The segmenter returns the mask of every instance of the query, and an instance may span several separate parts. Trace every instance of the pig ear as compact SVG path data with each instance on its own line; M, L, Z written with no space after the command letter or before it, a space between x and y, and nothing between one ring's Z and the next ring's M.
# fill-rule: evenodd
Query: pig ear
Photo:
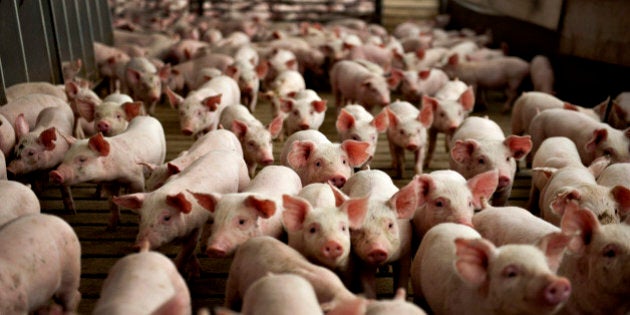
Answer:
M593 131L593 137L585 144L585 148L588 152L592 152L603 142L607 139L608 135L608 131L604 128L600 128Z
M571 237L568 247L569 250L574 253L579 255L583 254L586 247L590 245L593 239L593 235L599 232L600 224L592 211L585 209L579 209L577 203L570 203L561 219L561 229L563 233Z
M300 197L284 194L282 197L284 210L282 214L282 221L284 225L288 232L295 232L301 230L307 215L312 209L311 203Z
M548 179L558 170L557 168L547 167L536 167L531 170L534 172L538 172L542 173L545 177L547 179Z
M376 128L377 132L381 133L386 131L388 127L389 123L389 121L386 110L384 109L378 113L370 123L370 124Z
M167 165L167 169L169 176L172 175L174 175L180 173L182 170L182 168L173 162L168 162Z
M89 122L91 122L94 120L94 116L97 104L91 101L80 99L76 99L75 104L76 102L76 109L78 114Z
M282 129L283 125L283 119L282 115L276 115L270 123L267 128L270 133L270 134L273 140L274 139L278 137Z
M233 65L230 65L226 67L225 71L225 75L233 78L234 80L238 75L238 69L237 67Z
M496 254L496 247L489 241L481 238L475 239L469 239L455 238L456 254L457 258L455 262L455 267L460 277L465 281L476 286L480 286L488 281L488 269L489 262Z
M245 199L245 205L254 208L257 212L257 214L263 218L267 219L271 217L275 214L276 210L276 202L270 199L262 198L257 196L251 195Z
M325 100L315 100L311 102L311 105L314 110L319 113L322 113L326 111L327 107L327 101Z
M293 59L286 61L285 64L287 67L288 68L292 68L296 66L297 62L297 60L296 59Z
M386 106L384 110L385 110L387 114L389 122L389 126L395 128L397 127L400 121L400 120L396 114L387 107Z
M220 104L222 96L222 94L216 94L218 95L211 96L204 99L201 103L211 111L213 111L213 112L217 110Z
M88 142L88 145L91 150L97 153L101 156L108 156L110 151L110 145L104 138L101 132L91 137Z
M428 201L428 197L431 192L435 190L435 183L433 178L428 174L423 174L419 175L415 175L413 180L418 183L418 196L417 207L424 205Z
M599 177L599 176L610 163L611 162L610 157L606 156L601 156L597 158L588 166L589 173L590 172L595 178Z
M137 101L135 102L128 102L123 104L122 106L124 111L126 115L126 121L130 121L137 116L139 116L141 113L144 105L142 101Z
M192 205L190 201L189 202L183 192L181 192L175 195L167 195L166 198L166 204L171 207L175 208L182 213L187 214L191 212L192 210Z
M52 151L55 147L55 142L57 139L57 134L56 129L55 127L51 127L41 132L38 139L39 143L43 145L47 151Z
M425 80L429 77L431 73L431 69L426 69L424 70L420 70L418 73L418 75L421 80Z
M361 198L351 198L345 201L341 206L340 210L346 212L348 215L350 226L350 228L354 229L358 229L362 226L368 211L369 199L369 195Z
M68 97L68 99L74 99L79 92L80 88L78 84L77 83L73 81L68 81L70 82L66 82L65 87L66 94Z
M415 56L416 54L417 59L421 60L424 59L426 52L424 48L418 48L416 51Z
M16 117L15 122L15 128L16 138L19 138L29 133L30 129L28 124L23 113L21 113Z
M268 71L268 63L266 62L261 62L256 66L255 70L258 77L260 79L264 78L267 75Z
M141 79L141 73L135 69L131 68L127 68L126 75L126 77L130 85L138 85Z
M474 107L475 103L475 99L474 92L472 86L469 86L460 96L458 100L459 103L463 106L464 110L469 111L471 111Z
M198 193L187 190L189 193L193 195L199 205L203 208L207 210L212 213L214 213L219 202L221 198L220 195L215 194L211 193L210 194L204 193Z
M287 160L291 167L298 168L305 167L309 159L313 153L316 148L316 144L311 141L306 140L304 141L295 141L292 145L292 147L287 157Z
M236 135L239 140L242 140L247 133L248 129L248 126L243 122L236 119L232 122L231 128L232 132Z
M184 99L183 97L174 92L167 86L165 90L170 104L173 109L177 109Z
M473 139L467 139L465 140L457 140L454 144L450 152L450 155L453 160L459 164L467 164L471 160L473 153L480 147L479 142Z
M498 184L498 172L495 168L494 170L487 171L474 176L467 181L467 185L469 188L473 196L473 202L476 209L480 209L483 203L482 198L489 200L492 195L496 189Z
M452 54L448 59L448 64L453 66L457 66L459 62L459 58L457 54Z
M431 126L433 122L433 110L432 106L427 106L422 108L417 118L417 122L418 121L426 128L432 127Z
M561 217L563 216L566 210L567 206L580 200L582 196L580 192L574 188L568 187L560 189L560 191L552 200L550 207L552 211Z
M280 110L283 112L287 113L291 111L294 105L294 101L290 99L280 99Z
M336 207L340 207L343 203L349 199L349 197L333 184L329 181L327 183L332 191L335 198L335 205Z
M437 111L437 109L439 106L439 101L436 99L426 95L423 95L422 100L422 108L427 107L431 107L433 111Z
M619 205L618 209L618 213L619 217L624 217L630 213L630 189L624 186L619 185L612 188L611 193L613 197L618 204Z
M530 135L522 136L510 135L503 142L510 151L512 156L516 159L519 160L523 158L531 151L532 147L532 143Z
M414 215L415 211L417 207L419 196L419 186L418 181L412 180L406 185L402 188L389 199L389 203L392 208L396 211L398 219L411 219Z
M336 124L336 128L338 132L342 133L345 132L354 126L356 121L354 116L351 115L346 109L342 108L337 118Z
M341 149L346 152L348 158L348 162L351 167L359 166L365 163L370 157L368 150L370 144L364 141L346 140L341 143Z
M162 81L167 80L171 72L171 65L169 64L167 64L165 65L159 69L158 74L159 77Z
M133 193L135 194L130 194L119 196L113 196L112 201L117 205L126 208L130 209L137 213L139 209L141 209L147 193Z
M389 90L395 90L398 86L403 77L404 76L402 71L398 69L392 69L391 74L391 75L386 78L386 81L388 85Z
M551 270L556 273L566 248L568 244L571 239L571 237L560 232L553 232L546 235L539 240L536 245L539 249L540 248L547 258L547 262Z

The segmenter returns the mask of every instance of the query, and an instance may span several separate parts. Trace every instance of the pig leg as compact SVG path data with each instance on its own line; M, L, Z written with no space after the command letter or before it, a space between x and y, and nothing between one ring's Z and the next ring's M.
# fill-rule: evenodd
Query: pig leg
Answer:
M430 128L428 131L429 140L427 152L426 157L424 161L423 168L428 168L432 158L435 148L437 139L438 131L434 128Z
M400 259L392 265L393 269L394 279L393 277L394 292L399 288L403 288L407 290L410 276L411 260L411 255L405 255L400 257Z
M77 214L70 186L64 185L60 185L60 190L64 207L67 210L72 211L72 213L76 215Z
M367 299L376 299L376 279L377 267L370 266L364 265L360 267L360 276L361 286L363 290L363 293Z
M422 174L423 170L423 166L425 158L425 147L420 147L418 150L414 151L414 159L415 163L414 168L415 174Z
M106 191L109 195L108 199L108 203L110 212L110 216L106 230L109 231L115 231L120 221L120 207L114 203L112 197L120 194L120 186L115 184L111 184L106 187Z
M503 114L509 114L511 110L512 105L517 96L518 86L520 85L520 81L509 81L507 89L506 87L505 93L507 98L502 111Z
M198 259L194 254L197 244L199 240L199 228L193 230L190 234L184 237L182 247L175 259L175 264L182 275L186 275L187 278L198 277L200 276L200 269L201 271L200 263Z
M392 163L392 167L395 172L395 178L403 178L404 174L404 148L398 146L394 144L392 140L389 140L389 144L390 152Z
M532 184L530 190L529 194L529 198L527 202L526 207L530 212L536 216L540 216L541 212L538 204L540 197L540 192L536 186Z

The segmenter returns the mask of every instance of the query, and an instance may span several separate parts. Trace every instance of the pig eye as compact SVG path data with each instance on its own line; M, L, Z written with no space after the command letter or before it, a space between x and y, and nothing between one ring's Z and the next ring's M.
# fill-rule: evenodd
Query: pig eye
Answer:
M163 221L168 222L170 221L171 217L170 215L166 215L163 217Z
M122 115L121 114L117 114L116 117L119 121L122 117Z
M299 116L299 111L295 110L294 112L293 110L293 114L296 116Z
M483 157L478 159L478 164L483 164L481 165L485 164L485 160Z
M347 228L346 225L342 225L341 227L341 231L344 232L348 229Z
M443 117L441 118L445 117L445 113L444 112L440 112L440 117Z
M608 244L604 249L602 253L602 255L606 258L615 258L617 254L616 246L613 244Z
M81 163L83 163L87 161L87 157L83 156L79 156L81 157L78 157L78 161Z
M238 224L242 226L245 225L246 221L246 219L239 219Z
M310 228L309 231L310 234L315 234L317 232L317 228L313 226L313 227Z
M360 138L356 135L352 135L351 139L356 141L360 141Z
M394 223L392 222L391 221L388 225L388 229L390 229L390 230L394 228Z
M613 156L613 152L614 154L613 150L608 148L609 149L604 149L603 152L604 155L609 157Z
M439 199L435 201L435 206L438 207L443 207L444 205L444 201L441 199Z
M405 134L404 130L400 130L399 133L404 136Z
M506 159L507 162L509 162L511 157L509 156L507 156Z
M343 159L342 162L345 166L347 163L346 159Z
M518 276L519 275L519 271L517 267L512 265L510 265L505 268L502 273L504 278L514 278Z
M310 112L310 115L314 115L315 113L312 109Z
M315 164L316 167L321 167L321 162L319 161L318 160Z

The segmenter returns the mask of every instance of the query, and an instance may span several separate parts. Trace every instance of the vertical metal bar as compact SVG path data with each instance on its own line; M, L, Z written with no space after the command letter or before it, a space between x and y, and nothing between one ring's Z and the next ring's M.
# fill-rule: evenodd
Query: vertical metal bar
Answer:
M51 8L51 13L53 16L53 23L55 31L58 50L59 59L63 61L72 60L73 56L71 45L71 39L69 34L69 30L68 23L66 16L66 9L65 0L50 0Z
M7 75L4 78L7 86L17 83L25 82L29 81L29 77L22 39L22 35L19 18L17 0L2 0L0 3L0 39L3 44L0 45L0 55L7 63L8 59L12 62L4 64L4 71Z
M61 69L61 62L59 54L59 48L58 43L56 39L56 32L53 17L53 12L51 6L50 0L40 0L42 7L42 12L44 19L46 41L48 46L48 51L49 55L52 74L52 84L59 84L63 83L63 75Z
M0 105L3 105L7 103L6 94L5 92L6 88L5 84L4 73L2 63L2 58L0 55Z
M94 2L90 2L90 14L92 22L93 32L93 37L94 41L102 42L103 40L103 28L102 21L99 10L99 2L97 1L92 1Z
M52 68L49 48L46 38L46 27L43 14L43 10L40 0L30 1L21 2L18 11L20 22L20 28L24 30L29 30L22 33L22 38L26 63L26 68L28 72L29 81L41 81L52 82L54 74Z
M114 40L113 33L113 27L111 13L107 0L97 0L97 6L99 14L99 23L102 28L102 33L101 42L108 45L113 45Z
M73 57L70 61L76 60L77 58L85 59L86 54L84 48L84 38L83 29L81 21L81 15L78 2L75 0L66 0L67 7L68 21L70 33L72 51L73 53ZM81 69L81 76L85 76L85 69Z
M97 74L95 67L93 44L94 40L94 29L93 25L94 21L90 13L91 12L90 7L92 1L78 0L78 10L80 19L80 23L82 38L83 57L82 59L83 63L82 72L88 80L94 80Z

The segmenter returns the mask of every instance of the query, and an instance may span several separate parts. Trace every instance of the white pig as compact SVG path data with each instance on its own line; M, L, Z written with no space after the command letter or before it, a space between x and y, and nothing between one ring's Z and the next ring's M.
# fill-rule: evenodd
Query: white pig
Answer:
M285 116L283 124L283 127L286 137L300 130L313 129L317 130L322 124L324 120L327 107L327 101L320 98L315 91L308 89L292 93L291 93L288 98L285 98L280 101L280 108Z
M385 110L381 110L381 112L375 116L371 114L362 106L358 104L348 104L339 111L335 125L341 141L349 140L362 141L368 142L370 145L368 149L369 159L365 164L369 164L376 151L378 138L378 133L382 133L386 131L389 124L389 119Z
M367 69L362 65L356 62L347 60L343 60L335 63L330 72L331 87L335 102L337 108L349 103L358 103L366 107L370 113L373 107L386 107L390 102L390 88L396 87L399 81L392 77L390 81L381 75L376 74Z
M145 115L143 104L142 102L128 102L120 103L105 100L97 106L89 103L78 103L77 107L80 117L93 124L94 128L97 132L101 132L105 136L110 137L122 133L128 126L130 121L137 116L141 115ZM117 95L115 93L109 96Z
M546 56L542 55L537 55L531 60L530 67L530 74L534 90L550 94L554 94L554 84L555 79L553 69L549 60Z
M32 213L40 213L41 209L40 203L38 197L30 188L19 182L8 180L0 180L0 199L2 199L2 203L0 206L0 226L20 216Z

